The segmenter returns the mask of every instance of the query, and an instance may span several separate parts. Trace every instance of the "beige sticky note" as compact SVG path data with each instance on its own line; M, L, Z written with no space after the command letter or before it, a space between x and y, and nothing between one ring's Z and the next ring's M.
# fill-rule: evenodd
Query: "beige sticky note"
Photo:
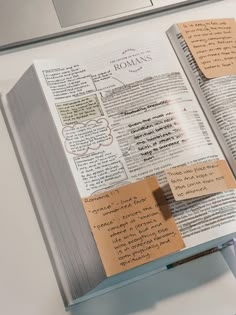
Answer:
M236 75L236 23L234 19L216 19L212 20L205 20L188 22L177 24L188 46L200 69L206 78L213 78L230 75Z
M105 270L107 275L110 276L180 250L185 246L174 220L169 210L167 203L155 176L106 192L98 194L88 198L83 198L83 203Z
M182 166L169 169L165 171L168 181L175 199L176 200L181 200L193 198L214 193L221 192L232 189L236 189L236 182L225 160L218 160L216 161L212 161L200 163L193 164L188 166Z

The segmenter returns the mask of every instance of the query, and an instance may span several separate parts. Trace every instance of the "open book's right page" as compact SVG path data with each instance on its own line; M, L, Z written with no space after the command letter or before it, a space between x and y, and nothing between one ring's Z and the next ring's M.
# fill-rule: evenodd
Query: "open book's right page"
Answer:
M236 157L236 75L225 76L221 76L210 79L206 78L200 69L188 46L181 33L178 25L174 25L168 30L167 34L183 68L203 109L214 132L235 175L236 173L236 165L235 161Z

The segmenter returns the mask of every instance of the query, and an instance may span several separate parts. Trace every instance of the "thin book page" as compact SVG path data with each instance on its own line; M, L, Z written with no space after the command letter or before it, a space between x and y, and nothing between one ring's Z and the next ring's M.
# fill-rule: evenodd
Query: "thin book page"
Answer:
M236 136L235 138L236 130L236 75L221 77L209 80L205 78L198 66L184 39L178 27L175 25L168 30L167 34L186 73L197 96L205 114L206 115L211 126L229 164L235 175L236 173L236 166L235 162L236 156Z
M167 203L155 177L153 176L137 182L106 192L87 198L83 198L83 203L91 228L93 234L107 275L110 276L180 250L185 246L174 220L172 216Z

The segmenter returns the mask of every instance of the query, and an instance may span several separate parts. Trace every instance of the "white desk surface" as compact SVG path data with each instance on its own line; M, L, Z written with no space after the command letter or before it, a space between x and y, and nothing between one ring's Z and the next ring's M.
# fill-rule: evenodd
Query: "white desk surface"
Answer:
M65 313L60 295L46 250L22 176L1 114L0 115L0 141L1 145L0 164L0 190L1 194L0 205L0 291L1 315L17 314L22 315L60 315ZM13 50L0 52L0 92L7 92L31 64L34 59L60 57L74 54L81 49L92 49L96 44L114 39L117 34L129 31L130 33L139 31L141 35L153 28L158 32L164 32L173 24L178 22L198 19L236 17L236 0L220 0L200 5L195 5L191 7L166 13L151 16L109 27L105 27L95 31L91 31ZM159 308L154 299L150 308L148 302L149 293L141 296L134 294L139 284L131 286L132 294L129 300L129 290L125 289L126 294L120 295L115 290L109 297L109 304L107 298L96 299L96 304L90 302L75 314L84 315L108 315L117 314L121 315L138 314L142 315L163 314L158 312ZM202 298L201 309L208 309L207 313L199 309L199 314L221 314L217 305L214 306L215 294L214 288L219 289L222 280L220 277L218 282L212 284L208 289L208 299L205 299L205 290L198 292L198 298ZM173 314L184 314L192 315L191 311L183 306L181 313L176 308L178 298L173 305ZM152 284L152 289L160 290L164 282ZM227 282L232 286L232 277L226 278ZM140 309L133 307L139 301L138 305L144 305ZM120 307L124 302L120 297L126 298L125 307ZM235 312L228 315L236 315L236 305ZM224 290L222 286L222 296L224 296ZM103 307L108 302L109 307ZM179 303L184 304L180 298Z

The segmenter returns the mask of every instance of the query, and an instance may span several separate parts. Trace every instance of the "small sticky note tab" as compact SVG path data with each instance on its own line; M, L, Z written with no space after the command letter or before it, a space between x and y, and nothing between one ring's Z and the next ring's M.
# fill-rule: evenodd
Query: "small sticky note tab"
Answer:
M236 75L236 21L233 19L216 19L212 20L205 20L186 22L178 24L181 33L200 69L206 78L213 78L231 75Z
M169 169L165 170L166 176L174 196L175 200L181 200L193 198L214 193L221 192L232 189L236 189L236 182L226 161L224 160L218 160L216 161L211 161L200 163L193 164L188 166L182 166Z
M172 216L164 196L155 176L106 192L82 199L84 207L86 213L107 275L110 276L151 261L158 258L180 250L185 246L179 231Z

